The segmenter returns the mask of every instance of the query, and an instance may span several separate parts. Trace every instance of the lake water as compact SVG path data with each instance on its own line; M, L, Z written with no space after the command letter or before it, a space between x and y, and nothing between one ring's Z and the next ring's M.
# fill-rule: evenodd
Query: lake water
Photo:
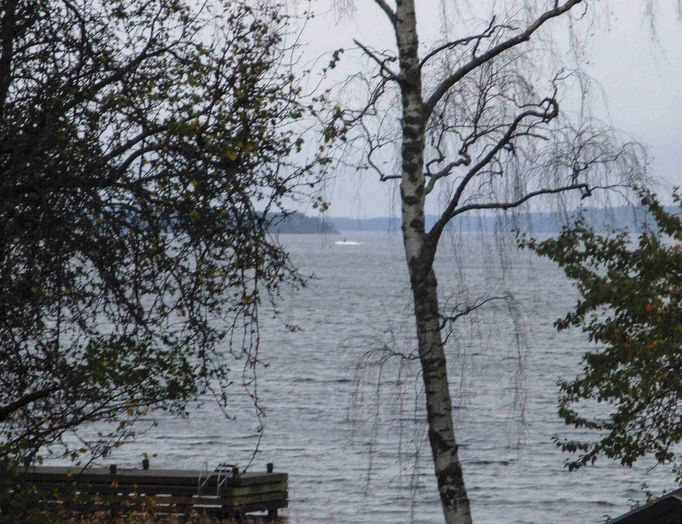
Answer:
M276 470L289 472L290 507L285 512L288 522L371 523L442 522L431 466L422 410L421 381L413 360L390 357L380 367L376 363L388 353L376 350L386 346L408 354L414 348L408 282L399 234L368 232L333 236L302 235L281 237L304 274L315 274L307 288L283 292L279 320L263 312L260 352L269 365L259 371L258 393L266 412L262 442L251 467L257 471L273 461ZM630 500L643 500L642 481L656 493L672 484L664 470L628 469L603 461L595 467L570 473L563 466L564 457L551 441L552 434L571 435L556 415L557 379L578 373L580 356L589 347L581 333L557 334L551 324L574 304L578 296L559 270L548 262L499 244L513 245L513 239L466 237L447 242L438 256L441 295L448 305L485 296L513 293L515 304L493 303L462 323L448 340L456 427L475 523L596 523L629 510ZM237 418L229 421L209 402L196 409L187 420L158 415L152 418L158 425L103 463L139 464L143 453L152 454L153 467L213 468L218 462L248 464L257 441L257 421L247 396L235 387L229 413ZM299 325L300 331L287 331L285 323Z

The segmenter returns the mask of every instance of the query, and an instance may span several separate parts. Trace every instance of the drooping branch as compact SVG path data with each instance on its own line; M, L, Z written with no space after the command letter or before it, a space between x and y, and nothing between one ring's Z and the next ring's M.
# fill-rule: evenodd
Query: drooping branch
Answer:
M484 299L475 301L473 304L465 306L461 308L457 308L456 312L449 315L441 315L441 329L444 329L447 323L453 323L462 318L467 316L473 312L491 302L501 300L509 300L511 296L507 294L505 295L488 297Z
M508 50L522 43L530 40L531 36L547 22L569 11L584 0L567 0L564 4L560 5L557 1L554 8L545 12L537 18L522 32L513 37L506 40L495 46L486 52L474 58L464 65L459 68L440 83L433 92L427 99L424 105L424 110L427 116L431 114L438 103L447 92L459 81L474 70Z
M377 103L385 92L387 81L385 77L376 76L381 78L381 80L376 87L373 88L369 96L366 104L359 109L355 110L347 110L346 113L351 115L348 117L344 117L344 124L349 127L359 122L373 110L375 110Z
M491 38L496 32L505 29L511 29L510 26L504 25L495 25L496 18L494 15L489 24L484 31L478 34L451 41L441 45L435 48L425 55L420 62L420 68L423 68L428 61L444 51L451 50L457 47L466 45L472 42L476 42L475 50L477 48L481 41L487 38Z
M353 41L357 46L361 48L363 52L375 62L377 63L381 71L385 74L385 78L396 81L400 81L400 76L389 68L386 64L396 59L392 57L388 57L383 59L379 58L375 52L371 51L368 47L364 45L360 42L355 39Z
M522 122L528 118L539 118L541 122L548 122L558 116L558 104L554 98L546 98L539 106L546 105L545 111L539 111L534 109L530 109L523 112L516 116L503 135L497 142L466 174L461 181L447 207L441 215L428 234L434 245L438 240L448 222L455 214L463 194L471 180L478 175L480 171L490 164L499 152L509 145L517 135L517 131Z

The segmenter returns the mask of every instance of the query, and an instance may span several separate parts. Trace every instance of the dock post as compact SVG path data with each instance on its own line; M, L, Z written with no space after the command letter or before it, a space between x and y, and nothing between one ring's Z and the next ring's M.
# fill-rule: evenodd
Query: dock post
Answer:
M144 458L142 462L142 469L145 470L149 470L150 462L148 458Z
M3 456L0 460L0 486L2 486L3 496L5 490L7 486L5 483L11 481L10 474L10 470L15 468L10 465L10 461L7 456ZM10 503L8 497L2 496L0 499L0 515L8 515L10 511Z
M113 518L119 516L119 505L115 503L111 503L113 504L109 504L109 515ZM112 463L109 467L109 471L111 475L115 475L117 470L117 465ZM112 486L115 486L115 481L112 481Z
M268 520L273 519L277 517L277 509L276 508L268 510ZM266 465L266 469L267 473L273 473L274 469L274 464L272 463L267 463Z

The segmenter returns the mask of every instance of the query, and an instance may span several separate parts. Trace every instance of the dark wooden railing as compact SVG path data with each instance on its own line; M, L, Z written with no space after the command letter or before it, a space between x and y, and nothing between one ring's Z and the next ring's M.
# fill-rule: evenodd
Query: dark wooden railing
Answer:
M137 512L152 512L162 514L203 514L222 517L239 516L255 512L267 512L269 517L277 516L277 510L288 506L288 473L274 473L272 464L268 464L267 472L240 472L237 468L218 468L213 472L194 470L149 469L148 461L143 464L143 469L107 468L87 468L83 470L65 467L34 466L10 468L0 473L0 516L22 509L21 503L30 505L30 509L43 508L50 511L60 510L79 513L85 513L105 510L114 513Z

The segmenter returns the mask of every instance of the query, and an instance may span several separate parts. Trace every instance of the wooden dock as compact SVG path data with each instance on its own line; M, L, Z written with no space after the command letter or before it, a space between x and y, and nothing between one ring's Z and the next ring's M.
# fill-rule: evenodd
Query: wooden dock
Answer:
M116 467L79 469L71 467L23 466L0 475L0 516L17 510L17 504L51 511L60 510L80 514L104 511L120 514L130 512L150 512L163 515L178 515L201 514L216 517L237 517L256 512L267 512L268 517L275 517L278 510L288 506L288 473L274 473L272 464L268 464L266 472L241 472L235 467L219 467L212 471L163 469L125 469Z

